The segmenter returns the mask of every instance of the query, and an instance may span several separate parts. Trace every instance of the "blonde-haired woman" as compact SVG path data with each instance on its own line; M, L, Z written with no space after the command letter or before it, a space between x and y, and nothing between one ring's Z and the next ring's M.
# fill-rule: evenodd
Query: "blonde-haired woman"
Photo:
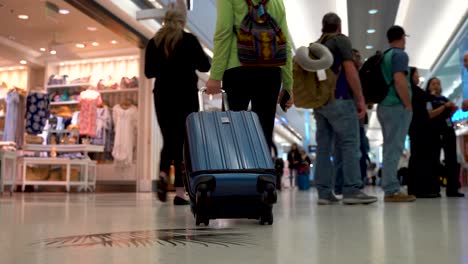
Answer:
M170 166L173 162L175 169L175 178L176 196L174 200L174 205L185 205L189 204L185 196L185 191L183 186L182 173L183 146L185 126L185 119L190 113L198 111L197 85L198 79L196 71L206 72L210 70L210 63L199 42L195 36L184 31L186 20L185 12L180 9L171 9L166 12L163 26L149 42L146 49L145 74L147 78L156 78L153 92L157 118L162 134L164 142L161 154L160 175L157 187L158 198L165 203L167 196L167 185Z

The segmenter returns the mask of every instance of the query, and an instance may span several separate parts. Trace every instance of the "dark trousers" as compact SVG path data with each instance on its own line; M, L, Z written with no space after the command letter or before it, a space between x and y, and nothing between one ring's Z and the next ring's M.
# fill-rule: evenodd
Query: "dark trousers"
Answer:
M440 151L436 152L435 150L439 136L436 134L431 135L431 131L428 129L412 135L410 139L411 149L411 154L409 162L409 173L407 182L408 184L408 193L412 195L419 195L436 194L440 192L440 185L438 172L438 168L440 161Z
M165 173L169 176L170 167L173 161L175 169L175 187L183 187L182 171L183 153L183 147L185 136L185 122L187 117L190 113L198 111L198 99L196 89L193 93L187 94L185 91L181 94L167 94L155 92L154 95L154 100L157 117L163 139L163 146L161 154L160 167L160 171Z
M225 71L223 79L223 89L227 92L230 110L237 111L247 110L249 103L251 103L251 110L258 115L266 140L270 148L273 146L273 131L277 102L282 80L280 68L264 68L238 67Z
M448 128L442 132L440 137L439 144L436 148L435 153L440 158L440 152L443 148L445 160L445 172L444 174L447 178L447 186L446 188L447 192L456 192L460 187L459 177L459 173L457 161L456 142L456 136L455 132L453 128Z

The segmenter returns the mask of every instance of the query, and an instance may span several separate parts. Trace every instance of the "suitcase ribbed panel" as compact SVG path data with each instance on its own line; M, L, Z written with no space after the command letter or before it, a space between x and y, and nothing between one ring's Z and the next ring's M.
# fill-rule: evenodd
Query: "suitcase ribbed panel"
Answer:
M275 169L257 116L255 113L246 111L238 112L227 111L229 112L204 112L192 113L187 119L186 125L187 133L188 147L190 155L192 173L201 172L236 172L271 171Z

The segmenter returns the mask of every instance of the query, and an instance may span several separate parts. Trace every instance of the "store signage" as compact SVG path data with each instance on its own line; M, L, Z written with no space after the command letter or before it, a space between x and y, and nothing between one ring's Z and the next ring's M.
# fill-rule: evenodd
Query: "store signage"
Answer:
M459 110L457 111L456 111L452 117L452 122L458 122L468 119L468 111L464 112L466 111Z

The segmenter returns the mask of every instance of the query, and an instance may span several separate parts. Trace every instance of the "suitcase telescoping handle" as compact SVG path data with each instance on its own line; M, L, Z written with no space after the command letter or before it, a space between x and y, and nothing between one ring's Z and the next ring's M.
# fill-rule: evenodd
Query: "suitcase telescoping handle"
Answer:
M202 87L199 91L198 93L199 105L199 111L201 112L205 111L204 102L204 95L206 92L206 87ZM227 93L223 90L221 90L222 94L222 103L224 106L224 111L228 111L230 110L227 98Z

